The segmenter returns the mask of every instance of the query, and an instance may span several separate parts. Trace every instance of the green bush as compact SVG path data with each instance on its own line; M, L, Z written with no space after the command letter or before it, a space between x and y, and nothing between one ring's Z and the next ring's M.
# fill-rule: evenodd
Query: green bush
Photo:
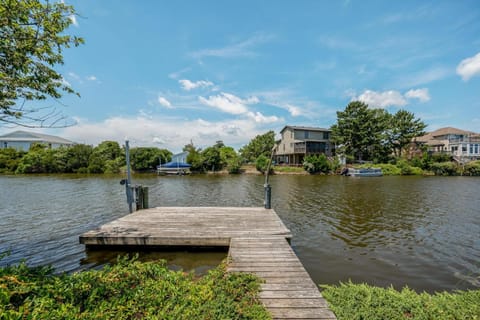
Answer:
M463 174L467 176L480 176L480 161L474 161L465 165Z
M423 170L419 167L413 166L409 164L406 160L400 159L402 160L397 161L397 162L396 166L400 169L401 173L401 175L421 175L423 174Z
M454 159L453 158L451 154L443 153L437 153L431 155L431 160L434 162L450 162Z
M255 162L255 166L258 172L264 173L267 171L270 159L264 155L259 155Z
M179 271L175 272L167 269L164 262L142 262L120 259L118 264L106 267L102 270L93 270L55 276L49 267L29 268L24 263L17 266L0 268L0 319L172 319L270 319L269 314L259 302L257 296L260 286L258 279L252 275L226 273L224 265L219 266L200 279L194 279L193 275Z
M452 162L436 162L431 164L431 170L435 175L446 176L451 176L458 175L458 168L456 164Z
M321 155L310 155L305 157L303 164L304 170L311 174L320 173L328 173L331 171L331 167L330 163L327 158L324 154L319 154Z
M227 169L230 174L237 174L241 172L241 167L243 163L241 157L237 156L235 157L234 157L227 159Z
M427 293L418 293L406 287L400 291L390 288L385 288L374 287L364 284L354 284L350 282L334 286L328 285L323 287L322 295L326 298L332 310L336 315L339 320L346 319L363 319L374 320L387 319L391 320L402 319L424 320L447 319L480 319L480 290L475 290L451 293L446 292L438 293L431 295Z

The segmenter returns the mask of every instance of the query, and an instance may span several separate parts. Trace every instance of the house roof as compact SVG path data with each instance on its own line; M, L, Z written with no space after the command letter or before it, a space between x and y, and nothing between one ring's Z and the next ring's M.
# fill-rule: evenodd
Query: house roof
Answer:
M464 135L473 135L477 134L471 131L467 131L459 129L452 127L444 127L428 133L426 135L416 138L417 141L422 142L426 142L440 136L451 134Z
M295 130L316 131L319 132L331 132L331 130L329 129L317 127L296 126L291 126L287 125L279 132L282 133L288 128Z
M0 141L13 142L42 142L58 144L75 144L72 141L56 136L38 133L33 132L21 131L19 130L0 136Z

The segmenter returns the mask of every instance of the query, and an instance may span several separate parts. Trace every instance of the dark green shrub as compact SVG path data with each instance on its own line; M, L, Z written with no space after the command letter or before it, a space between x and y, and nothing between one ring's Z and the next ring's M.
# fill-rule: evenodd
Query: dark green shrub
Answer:
M227 160L227 169L230 174L236 174L240 173L242 164L243 163L242 159L238 156L234 157L233 157Z
M431 164L431 171L433 171L435 175L446 176L451 176L458 175L458 168L456 164L452 162L436 162Z
M432 162L449 162L453 160L453 159L452 155L445 153L435 153L437 154L433 154L431 157Z
M93 270L55 276L50 268L29 268L24 264L11 267L0 268L0 319L7 319L270 319L269 315L257 298L260 284L257 278L249 274L227 273L223 264L199 279L194 279L194 275L178 271L174 272L167 269L164 262L140 262L121 259L118 264L106 267L102 270Z
M303 164L304 169L309 173L311 174L320 173L329 173L331 170L331 166L327 158L324 154L319 154L321 155L310 155L305 157Z
M474 161L465 165L464 169L463 174L467 176L480 176L480 161Z
M480 313L480 290L476 290L452 293L444 292L431 295L427 293L418 293L406 287L399 291L392 288L384 288L374 287L364 284L354 284L349 282L334 286L323 286L322 294L327 300L331 309L334 311L339 320L348 319L358 319L379 320L383 319L396 320L410 319L417 320L452 319L479 319Z

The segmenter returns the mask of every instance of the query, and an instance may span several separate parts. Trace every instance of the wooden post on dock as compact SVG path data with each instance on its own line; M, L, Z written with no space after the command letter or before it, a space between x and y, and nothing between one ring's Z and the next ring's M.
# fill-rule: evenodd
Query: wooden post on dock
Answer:
M148 187L144 187L140 185L135 187L136 204L136 208L137 212L139 210L146 209L149 207L148 202Z

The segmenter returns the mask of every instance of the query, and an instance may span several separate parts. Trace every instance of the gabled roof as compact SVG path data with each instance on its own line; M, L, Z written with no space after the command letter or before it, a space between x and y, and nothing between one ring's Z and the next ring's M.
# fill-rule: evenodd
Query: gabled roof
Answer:
M33 132L21 131L19 130L0 136L0 141L15 142L21 142L25 141L30 142L43 142L59 144L75 144L72 141L56 136L38 133Z
M317 127L296 126L291 126L287 125L279 132L282 133L288 128L295 130L313 131L322 132L331 132L331 130L329 129Z
M475 132L462 130L452 127L444 127L428 133L426 135L416 138L417 141L422 142L426 142L430 140L432 140L438 137L450 134L461 135L469 136L472 135L477 135Z

